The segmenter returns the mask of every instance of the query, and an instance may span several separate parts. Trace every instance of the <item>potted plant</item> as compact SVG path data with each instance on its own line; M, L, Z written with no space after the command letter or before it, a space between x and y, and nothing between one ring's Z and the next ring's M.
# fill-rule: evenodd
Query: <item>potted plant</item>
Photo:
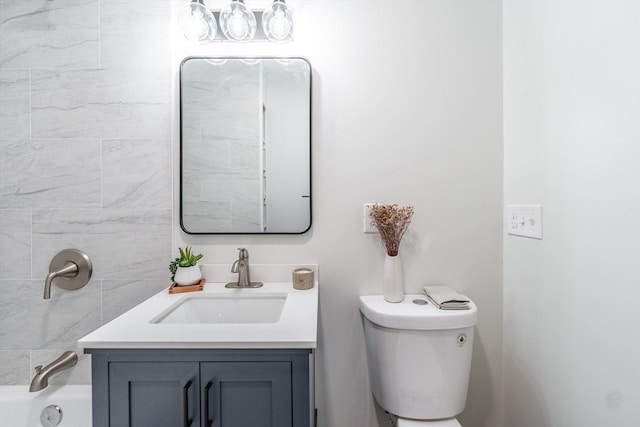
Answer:
M202 253L197 255L193 253L191 248L188 245L185 249L179 248L180 257L175 258L174 260L170 262L169 269L171 273L171 280L177 284L183 286L196 284L201 280L202 276L200 269L201 268L197 265L198 261L203 257Z

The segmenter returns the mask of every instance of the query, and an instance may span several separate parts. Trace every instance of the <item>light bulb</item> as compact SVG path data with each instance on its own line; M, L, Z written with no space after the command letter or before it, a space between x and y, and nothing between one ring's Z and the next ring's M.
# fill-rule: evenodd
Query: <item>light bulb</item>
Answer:
M212 13L204 4L203 0L194 0L183 8L179 16L179 24L183 31L185 38L202 43L207 43L213 40L217 31L217 25L214 17Z
M268 39L272 41L281 43L291 41L293 34L293 22L291 12L283 0L275 0L264 10L262 17L262 22L263 30Z
M256 31L256 21L253 12L246 7L242 0L232 0L228 6L220 12L220 22L221 28L224 34L229 40L236 41L249 41L253 39Z

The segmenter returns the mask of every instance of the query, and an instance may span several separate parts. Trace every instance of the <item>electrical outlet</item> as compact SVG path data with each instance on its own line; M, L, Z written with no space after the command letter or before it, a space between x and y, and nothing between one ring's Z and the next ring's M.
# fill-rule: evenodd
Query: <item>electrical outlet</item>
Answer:
M506 212L506 219L505 224L507 233L511 235L533 238L542 239L542 205L507 205Z
M371 222L370 215L369 217L370 209L375 203L366 203L364 204L363 213L363 217L364 221L363 226L363 232L366 233L378 233L378 231L376 227Z

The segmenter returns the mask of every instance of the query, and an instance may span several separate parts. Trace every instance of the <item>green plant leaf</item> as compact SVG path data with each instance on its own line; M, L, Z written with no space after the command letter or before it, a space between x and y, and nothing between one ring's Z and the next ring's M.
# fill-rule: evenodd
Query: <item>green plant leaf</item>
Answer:
M187 267L196 266L199 260L203 258L202 254L195 255L189 245L184 248L178 248L180 256L174 260L170 262L169 268L172 274L171 280L174 280L175 273L178 267Z

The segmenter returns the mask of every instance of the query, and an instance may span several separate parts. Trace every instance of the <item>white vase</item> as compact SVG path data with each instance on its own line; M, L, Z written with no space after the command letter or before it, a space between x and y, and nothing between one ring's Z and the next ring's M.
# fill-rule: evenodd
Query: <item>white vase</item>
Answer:
M385 300L392 303L396 303L401 302L404 298L404 293L403 272L401 259L399 255L393 256L386 255L384 265L383 295Z
M200 269L200 267L196 265L197 266L183 267L178 267L175 274L174 279L175 283L182 286L189 285L197 284L201 280L202 276Z

